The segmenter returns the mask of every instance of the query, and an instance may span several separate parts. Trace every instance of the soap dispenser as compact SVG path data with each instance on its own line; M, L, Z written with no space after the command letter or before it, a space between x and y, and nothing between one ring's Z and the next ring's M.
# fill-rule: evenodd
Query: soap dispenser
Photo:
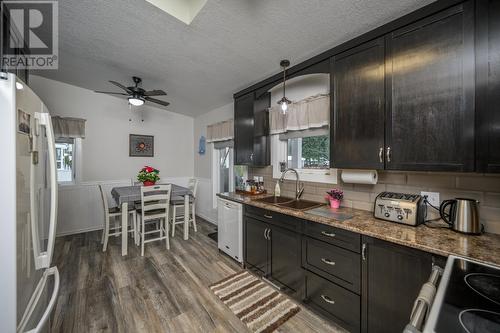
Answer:
M279 179L276 183L274 191L274 195L275 197L279 197L280 196L280 192Z

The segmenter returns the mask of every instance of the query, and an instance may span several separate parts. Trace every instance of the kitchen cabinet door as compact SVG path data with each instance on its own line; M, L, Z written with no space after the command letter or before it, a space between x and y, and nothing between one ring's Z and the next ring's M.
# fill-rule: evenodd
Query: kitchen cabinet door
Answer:
M253 155L254 135L254 93L250 93L235 99L234 105L234 164L239 165L248 165L252 164Z
M270 229L268 224L249 217L245 217L245 262L265 275L267 275L269 271L268 258L268 241L265 236L266 232Z
M270 235L271 251L271 277L296 292L301 290L304 280L301 267L301 254L300 234L286 229L275 226L272 226Z
M254 106L254 122L253 145L253 154L251 158L252 165L257 166L265 166L270 165L270 149L269 126L269 114L268 109L270 105L270 93L264 93L263 95L255 99Z
M384 80L384 40L380 38L361 45L332 58L332 68L331 83L333 111L332 119L331 134L333 141L331 145L332 166L338 168L356 168L383 169L384 165L382 152L384 145L384 93L385 89Z
M500 102L500 1L494 0L477 0L478 8L478 19L476 20L477 28L476 34L477 38L476 51L476 71L477 97L476 101L477 123L476 130L478 134L477 149L478 156L477 169L482 172L500 172L500 114L499 110Z
M363 235L363 244L365 248L363 252L362 271L363 288L362 293L362 316L363 332L376 333L401 333L408 322L413 304L422 286L429 278L432 266L432 258L431 254L368 237Z
M386 96L387 117L386 134L386 170L474 171L474 13L473 2L468 1L393 32L386 36Z

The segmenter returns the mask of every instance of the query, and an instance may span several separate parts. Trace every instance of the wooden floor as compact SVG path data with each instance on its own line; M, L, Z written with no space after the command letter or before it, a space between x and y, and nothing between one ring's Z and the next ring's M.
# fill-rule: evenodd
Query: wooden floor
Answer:
M59 296L52 320L52 332L205 332L248 332L246 326L236 318L224 304L208 289L209 285L241 269L234 261L218 252L216 243L206 235L216 230L214 225L198 219L198 231L195 235L191 229L191 238L187 241L182 240L182 232L178 232L171 242L171 250L167 252L164 242L157 242L146 244L145 256L141 258L139 249L129 241L129 256L122 257L120 253L120 237L111 237L107 252L102 252L100 241L100 231L57 238L54 260L61 274L61 282ZM341 330L302 307L302 311L279 328L278 332L339 332Z

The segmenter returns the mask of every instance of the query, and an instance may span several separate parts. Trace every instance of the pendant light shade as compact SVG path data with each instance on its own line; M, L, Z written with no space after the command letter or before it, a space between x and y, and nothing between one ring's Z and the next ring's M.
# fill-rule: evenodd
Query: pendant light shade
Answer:
M282 60L280 63L281 68L282 66L283 72L283 95L282 99L277 103L281 105L281 109L284 115L286 113L288 109L288 105L292 102L286 97L286 68L290 66L290 61L288 60Z

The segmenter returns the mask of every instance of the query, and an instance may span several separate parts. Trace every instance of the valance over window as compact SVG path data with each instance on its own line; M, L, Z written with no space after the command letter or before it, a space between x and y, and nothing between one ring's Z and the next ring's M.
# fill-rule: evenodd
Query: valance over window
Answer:
M290 131L299 131L325 127L329 125L330 103L330 99L328 94L322 94L313 96L304 99L290 104L285 115L282 113L280 105L276 105L270 108L269 113L269 118L270 134L275 134L284 133Z
M234 126L233 119L221 122L210 125L207 126L207 142L216 142L223 141L232 140L234 135Z
M86 119L52 116L52 122L54 134L55 138L85 138L85 125Z

